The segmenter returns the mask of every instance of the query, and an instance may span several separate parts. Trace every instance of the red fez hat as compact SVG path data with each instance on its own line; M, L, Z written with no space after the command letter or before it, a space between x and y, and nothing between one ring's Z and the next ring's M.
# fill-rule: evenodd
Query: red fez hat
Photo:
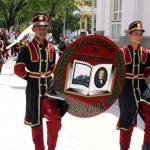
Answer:
M43 15L38 15L34 16L34 18L32 20L33 26L40 25L48 25L48 20L47 16Z
M131 31L135 30L142 30L144 33L145 31L143 28L142 22L140 21L135 21L131 23L128 28L130 33Z

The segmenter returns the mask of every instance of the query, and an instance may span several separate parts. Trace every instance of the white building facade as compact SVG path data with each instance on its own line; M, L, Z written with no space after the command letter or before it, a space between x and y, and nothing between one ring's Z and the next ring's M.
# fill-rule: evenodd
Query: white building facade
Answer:
M150 6L150 0L97 0L96 27L96 33L99 34L103 35L109 38L115 42L120 47L124 46L125 45L129 42L126 34L125 31L128 30L128 27L131 22L138 20L142 21L145 32L144 33L143 46L150 49Z

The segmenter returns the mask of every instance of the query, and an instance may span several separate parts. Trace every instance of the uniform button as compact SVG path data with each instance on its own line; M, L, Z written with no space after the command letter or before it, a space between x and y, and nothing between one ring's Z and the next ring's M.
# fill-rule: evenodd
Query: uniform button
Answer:
M42 58L42 63L44 61Z
M42 84L39 85L42 86Z
M45 72L44 74L43 72L41 75L42 78L45 78L46 76Z
M39 96L42 97L42 95Z
M44 61L47 62L47 60Z

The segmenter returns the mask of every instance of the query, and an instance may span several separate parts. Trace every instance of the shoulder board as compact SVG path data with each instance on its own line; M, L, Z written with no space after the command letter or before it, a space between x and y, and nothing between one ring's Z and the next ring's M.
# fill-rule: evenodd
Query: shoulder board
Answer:
M31 61L35 62L39 60L39 58L37 50L33 42L29 42L27 45L29 48L30 53L31 57Z
M126 46L122 48L122 50L124 54L124 59L126 64L130 64L132 61L130 52L127 46Z
M51 62L53 59L54 50L54 46L50 43L48 41L48 44L49 56Z
M141 47L141 59L142 63L145 63L146 61L148 50L145 48Z

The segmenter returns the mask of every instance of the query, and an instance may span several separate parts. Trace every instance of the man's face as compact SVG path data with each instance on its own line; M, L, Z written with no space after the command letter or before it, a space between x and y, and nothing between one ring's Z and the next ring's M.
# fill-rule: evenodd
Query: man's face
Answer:
M129 34L129 38L131 43L134 44L138 45L141 44L143 37L143 31L141 30L137 30L133 31L131 32L133 33Z
M60 36L60 40L63 41L65 40L64 36Z
M33 28L32 29L35 34L36 37L41 40L45 39L45 38L47 35L48 30L48 26L44 25L36 25L38 26L33 26Z
M104 77L104 70L100 70L99 73L99 78L103 79Z
M80 35L80 37L86 36L86 33L85 32L81 32Z

